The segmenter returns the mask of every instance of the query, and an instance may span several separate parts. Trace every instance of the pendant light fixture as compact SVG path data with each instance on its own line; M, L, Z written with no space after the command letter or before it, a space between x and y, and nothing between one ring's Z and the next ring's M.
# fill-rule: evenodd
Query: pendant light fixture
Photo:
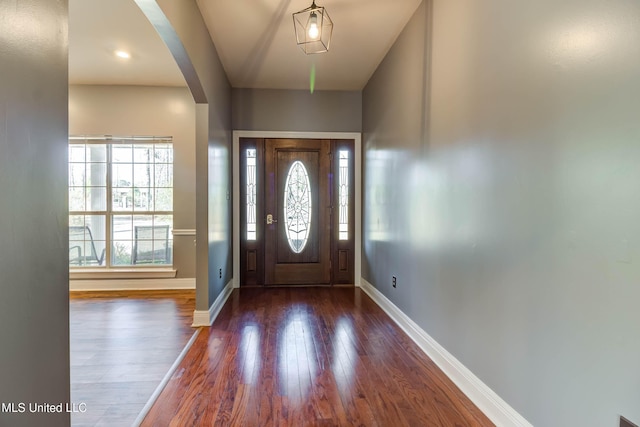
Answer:
M324 7L318 7L313 0L312 5L309 7L293 14L293 19L297 45L307 54L323 53L328 51L332 33L333 25L332 21Z

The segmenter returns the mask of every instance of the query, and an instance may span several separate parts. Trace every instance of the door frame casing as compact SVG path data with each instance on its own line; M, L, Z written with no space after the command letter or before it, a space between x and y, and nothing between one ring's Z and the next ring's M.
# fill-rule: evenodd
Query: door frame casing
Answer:
M361 133L351 132L302 132L280 131L250 131L234 130L232 151L233 166L233 288L240 288L240 183L240 152L239 148L240 138L324 139L348 139L354 141L354 153L355 177L354 181L355 215L354 285L359 287L361 276L362 230L362 160Z

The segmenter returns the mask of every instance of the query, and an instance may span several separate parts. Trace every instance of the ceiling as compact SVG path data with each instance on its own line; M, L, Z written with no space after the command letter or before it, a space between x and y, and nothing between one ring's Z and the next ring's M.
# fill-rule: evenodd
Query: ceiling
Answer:
M69 83L74 84L126 85L172 86L186 86L184 78L169 51L151 24L133 0L69 0ZM113 52L119 49L129 51L132 56L128 61L116 57Z
M311 66L316 66L316 90L361 90L417 7L421 0L318 0L319 6L324 6L334 23L330 52L307 56L296 46L291 14L309 6L311 0L196 0L198 4L232 86L242 88L308 89ZM69 0L69 80L73 84L184 86L185 82L169 51L133 0ZM115 57L114 51L119 49L131 52L131 58L127 60Z

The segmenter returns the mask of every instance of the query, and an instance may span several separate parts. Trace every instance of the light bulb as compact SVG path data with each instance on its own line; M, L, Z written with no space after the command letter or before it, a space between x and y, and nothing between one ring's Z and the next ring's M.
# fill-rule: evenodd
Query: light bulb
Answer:
M311 39L317 39L317 38L319 34L319 30L317 26L317 24L311 24L311 25L309 29L308 34Z
M315 12L312 12L310 16L309 23L308 32L308 36L313 40L317 39L319 35L319 29L317 23L317 16Z

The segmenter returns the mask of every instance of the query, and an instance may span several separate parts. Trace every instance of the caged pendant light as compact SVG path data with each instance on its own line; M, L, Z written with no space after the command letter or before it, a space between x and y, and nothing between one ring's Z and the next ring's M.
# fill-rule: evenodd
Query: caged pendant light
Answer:
M313 0L312 5L309 7L293 14L293 19L297 45L307 54L323 53L328 51L332 34L333 25L332 21L324 7L318 7Z

